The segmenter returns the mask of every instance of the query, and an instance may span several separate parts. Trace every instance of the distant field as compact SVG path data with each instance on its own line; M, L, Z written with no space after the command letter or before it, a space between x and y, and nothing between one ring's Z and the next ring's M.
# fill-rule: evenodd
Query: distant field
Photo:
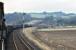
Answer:
M37 29L37 31L56 31L67 30L76 30L76 28L40 28L42 29Z
M47 29L39 29L35 32L37 33L33 33L38 36L36 37L38 37L51 47L51 46L56 48L53 50L76 50L76 28L66 28L68 29L62 28L63 29L59 28L57 29L49 29L51 30Z

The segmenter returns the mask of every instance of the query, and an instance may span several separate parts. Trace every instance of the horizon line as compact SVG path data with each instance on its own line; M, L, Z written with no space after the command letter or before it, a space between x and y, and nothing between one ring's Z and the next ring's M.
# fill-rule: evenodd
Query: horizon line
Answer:
M38 11L26 12L21 12L15 11L13 12L5 12L5 14L14 13L45 13L43 12L48 13L57 12L61 12L69 14L69 13L73 13L76 14L76 12L71 12L59 11Z

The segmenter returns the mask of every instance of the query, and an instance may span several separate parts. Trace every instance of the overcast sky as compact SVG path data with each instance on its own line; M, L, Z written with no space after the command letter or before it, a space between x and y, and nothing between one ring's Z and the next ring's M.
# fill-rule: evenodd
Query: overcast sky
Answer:
M49 11L59 11L72 12L76 13L76 0L0 0L1 1L5 3L4 6L5 4L5 13L16 12L36 12Z

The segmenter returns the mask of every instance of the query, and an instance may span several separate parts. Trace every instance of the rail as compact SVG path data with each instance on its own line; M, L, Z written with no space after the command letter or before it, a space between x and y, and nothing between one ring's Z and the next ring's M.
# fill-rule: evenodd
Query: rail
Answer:
M18 36L16 36L24 47L26 48L27 46L28 50L34 50L31 45L26 41L28 40L24 41L24 40L18 33ZM14 35L15 35L13 32L13 37L14 45L16 49L17 50L19 50L19 48L16 43Z

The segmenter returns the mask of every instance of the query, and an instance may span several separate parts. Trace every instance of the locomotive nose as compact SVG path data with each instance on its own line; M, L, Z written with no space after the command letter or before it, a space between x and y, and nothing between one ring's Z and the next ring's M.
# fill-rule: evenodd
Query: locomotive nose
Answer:
M0 20L3 19L4 15L4 3L2 2L0 2Z
M1 39L0 40L4 38L2 37L6 37L4 36L6 33L6 29L4 16L4 3L2 2L0 2L0 33L1 31L0 35Z

